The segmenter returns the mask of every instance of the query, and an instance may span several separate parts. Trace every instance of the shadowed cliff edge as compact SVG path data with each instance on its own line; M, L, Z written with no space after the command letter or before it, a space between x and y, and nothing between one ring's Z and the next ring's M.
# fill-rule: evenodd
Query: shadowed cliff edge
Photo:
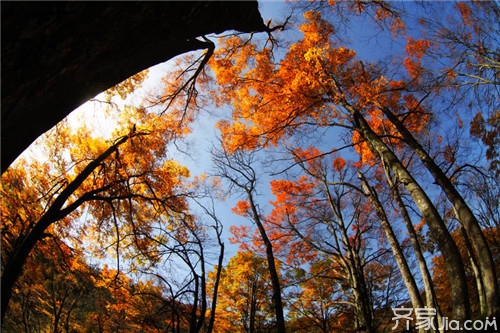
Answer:
M258 9L258 1L115 2L39 2L1 1L1 41L2 45L1 64L2 99L1 110L1 164L2 172L38 137L87 100L138 72L183 53L205 48L204 43L195 37L232 30L244 32L256 32L267 30Z

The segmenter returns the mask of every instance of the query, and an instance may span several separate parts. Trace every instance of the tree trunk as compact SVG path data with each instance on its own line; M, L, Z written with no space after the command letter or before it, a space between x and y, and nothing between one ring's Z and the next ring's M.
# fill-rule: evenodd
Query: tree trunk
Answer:
M209 321L207 329L207 333L212 333L214 325L216 312L217 301L218 289L220 281L221 272L222 272L224 253L224 243L221 241L220 236L217 231L217 236L220 247L220 251L219 253L217 270L216 274L216 278L214 282L213 296L211 309Z
M415 230L409 214L399 192L398 185L393 182L389 170L384 166L388 183L391 188L391 192L397 203L406 226L414 252L421 274L424 287L425 297L425 301L427 308L436 308L436 320L437 322L436 331L440 331L438 328L442 326L442 314L437 299L432 280L432 277L429 270L419 242L417 234Z
M258 285L258 279L257 279L253 281L252 285L250 303L249 327L248 333L254 333L256 332L255 328L257 305L257 301L258 301L257 297L258 289L257 291Z
M337 224L342 238L341 241L345 247L346 252L345 259L343 255L339 255L339 258L342 264L348 273L349 283L354 295L356 312L356 324L357 328L365 327L366 331L370 333L374 332L373 323L373 313L370 298L365 279L363 267L364 266L359 255L359 250L355 248L355 247L348 235L342 214L342 207L338 206L336 200L334 200L327 183L326 180L322 180L331 210L337 220ZM340 246L338 252L340 253Z
M460 229L463 240L464 240L465 248L468 254L469 258L470 265L474 274L478 294L478 298L480 306L480 313L483 314L487 312L487 307L486 296L483 284L483 280L480 275L480 271L478 265L477 259L467 234L463 226L461 226Z
M247 195L252 211L253 218L258 228L266 248L266 253L269 271L270 273L273 291L272 300L275 307L276 323L277 333L286 333L285 324L282 301L281 294L281 289L280 282L275 263L272 245L268 237L262 223L255 204L253 200L253 196L251 191L247 190Z
M488 308L487 312L482 315L491 316L500 315L500 296L498 282L496 275L494 262L488 245L479 223L472 211L451 181L420 144L408 130L394 114L391 110L385 107L379 107L383 112L403 136L405 141L416 153L424 165L434 178L435 182L441 187L452 205L455 215L458 220L464 227L477 254L479 269L482 281L485 291L486 300Z
M132 136L124 136L95 159L88 164L82 171L57 197L46 212L39 220L28 234L24 236L8 258L1 277L1 315L2 321L8 308L9 302L12 295L12 289L20 275L24 264L29 255L36 244L43 236L46 229L52 224L68 215L86 201L91 199L91 195L86 200L83 196L64 208L63 207L67 200L78 188L93 171L108 157L117 150L119 146L127 141Z
M352 288L355 300L356 316L356 328L359 329L364 328L367 333L374 333L375 331L373 327L373 315L370 303L370 299L368 294L363 271L359 264L354 264L354 267L352 267L352 276L351 274L352 282Z
M192 302L191 308L191 312L189 322L189 333L197 333L197 320L198 304L200 296L200 292L199 291L200 287L199 276L197 276L197 274L193 272L194 275L195 287L193 292L194 298Z
M408 263L399 243L392 227L389 222L388 218L376 192L368 183L368 182L360 171L359 178L361 179L365 193L375 209L375 210L390 246L406 287L408 291L413 308L423 308L424 306L418 287L409 267Z
M470 318L470 304L464 265L458 249L445 224L432 202L425 192L397 157L371 128L364 117L348 103L344 103L344 107L350 112L353 117L353 121L356 129L367 143L373 153L394 172L397 179L404 185L422 214L430 230L433 239L437 244L444 258L451 288L451 297L453 305L453 318L461 323Z

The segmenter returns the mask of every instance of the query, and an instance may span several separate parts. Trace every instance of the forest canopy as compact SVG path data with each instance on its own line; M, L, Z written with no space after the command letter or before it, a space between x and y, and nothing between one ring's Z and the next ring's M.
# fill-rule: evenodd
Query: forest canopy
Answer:
M75 113L44 134L1 177L2 329L8 332L369 332L403 331L406 325L419 332L467 331L466 323L494 329L500 316L499 264L500 244L500 109L500 9L496 2L395 2L357 1L282 2L279 10L272 11L267 32L251 34L235 33L199 37L210 47L178 57L164 65L139 73L91 100L97 112ZM406 310L409 315L401 318L396 311Z

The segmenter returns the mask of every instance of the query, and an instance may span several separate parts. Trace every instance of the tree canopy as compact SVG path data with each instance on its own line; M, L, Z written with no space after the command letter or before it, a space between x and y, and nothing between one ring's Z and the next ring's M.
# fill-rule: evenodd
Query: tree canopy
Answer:
M268 23L264 33L235 33L202 37L208 48L174 59L152 88L146 72L138 73L93 100L103 108L109 133L104 135L82 120L67 119L54 127L2 175L2 327L9 332L109 331L194 332L315 332L352 331L382 332L396 328L397 309L411 313L407 323L420 332L439 332L471 322L484 328L495 327L500 314L499 263L500 228L498 141L500 10L495 2L449 2L315 1L286 3L286 13ZM196 142L203 141L196 128L215 122L212 149L195 164Z

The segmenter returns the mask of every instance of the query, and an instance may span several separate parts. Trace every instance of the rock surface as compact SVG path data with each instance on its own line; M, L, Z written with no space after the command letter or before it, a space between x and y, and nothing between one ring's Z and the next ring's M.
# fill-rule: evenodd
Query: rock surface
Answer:
M39 2L1 1L1 41L2 45L1 64L2 88L1 123L2 127L1 138L2 172L38 137L87 100L136 73L180 54L204 47L195 38L199 36L231 30L246 32L264 31L266 28L259 13L257 1L207 1L101 2Z

